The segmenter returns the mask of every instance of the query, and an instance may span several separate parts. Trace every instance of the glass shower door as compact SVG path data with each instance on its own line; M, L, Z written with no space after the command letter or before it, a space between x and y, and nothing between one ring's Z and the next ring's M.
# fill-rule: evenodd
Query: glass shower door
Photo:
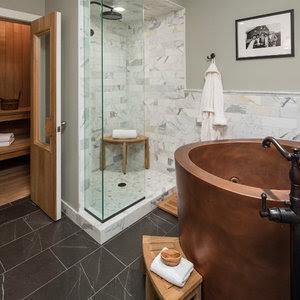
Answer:
M93 1L89 3L89 7L86 11L89 17L85 17L85 23L86 43L85 47L86 57L85 76L86 80L85 85L85 134L86 138L85 153L85 209L101 220L104 221L145 198L145 158L145 150L147 151L147 143L143 142L145 131L144 104L144 83L145 79L144 70L144 16L142 0L103 1L97 4ZM116 139L112 137L113 130L136 130L138 135L137 139Z

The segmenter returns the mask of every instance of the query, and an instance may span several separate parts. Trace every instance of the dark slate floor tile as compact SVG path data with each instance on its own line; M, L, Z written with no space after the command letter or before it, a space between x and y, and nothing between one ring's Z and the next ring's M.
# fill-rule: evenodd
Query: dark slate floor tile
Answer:
M178 222L178 218L177 218L174 216L158 208L154 210L153 210L152 214L153 214L167 221L172 224L176 225Z
M102 288L106 284L110 281L126 267L118 261L114 256L109 253L106 249L102 247L95 252L90 255L81 262L81 264L95 292Z
M163 236L169 231L173 228L173 225L166 221L154 215L150 214L141 220L125 230L120 234L103 245L117 257L125 264L128 265L132 262L137 258L142 255L142 235L152 235Z
M93 300L130 300L140 300L145 299L145 284L144 265L143 258L139 258L133 263L129 266L121 273L108 284L99 291L93 298Z
M28 233L32 232L31 228L25 223L23 219L17 219L17 220L0 225L0 246L2 246L5 244L15 240L16 239Z
M1 274L5 271L3 266L0 260L0 274ZM2 299L1 296L0 299ZM1 281L0 280L0 282L1 282ZM1 287L1 284L0 286ZM2 288L0 288L0 289L1 289ZM1 295L1 294L0 293L0 295Z
M86 233L82 229L81 231L73 235L52 247L51 249L64 265L68 268L78 262L78 261L97 249L100 245L95 241Z
M0 259L2 263L6 270L8 270L13 267L19 264L42 251L40 238L38 232L33 232L29 234L1 247L0 250Z
M54 222L42 211L40 209L39 211L32 213L29 215L24 217L24 219L29 226L34 230L38 229L42 227L50 224Z
M0 208L0 213L2 209L3 210L11 206L11 204L9 203L7 204L1 205Z
M80 227L78 226L69 219L65 217L60 220L52 223L38 230L39 235L40 237L42 248L45 249L64 239L77 232L80 230Z
M27 198L24 198L14 201L10 203L12 206L21 204L22 203L26 202L31 201L31 198L29 197L25 197Z
M178 224L174 226L167 234L167 236L172 237L179 237L179 228Z
M0 225L6 222L8 222L22 217L39 209L34 203L29 200L25 200L15 203L16 204L10 206L5 209L1 210L0 215Z
M28 300L54 300L63 300L67 299L74 300L82 300L87 299L92 296L93 290L80 264L74 266L60 275L56 278L48 283L44 286L31 295L26 298Z
M174 227L174 224L171 223L159 217L154 214L149 214L145 219L149 224L150 225L152 226L151 231L158 234L160 232L164 233L165 234L169 231ZM149 228L145 228L145 230L149 230ZM145 232L145 233L141 232L144 234L148 234Z
M21 263L25 260L28 259L67 237L81 229L67 218L64 218L59 221L51 223L51 224L44 227L39 230L35 231L8 244L0 247L0 260L3 264L6 269L7 270Z
M64 268L51 252L50 250L46 250L46 251L36 256L4 274L4 282L3 287L4 295L3 299L20 299L28 295L42 286L65 270ZM1 288L0 291L1 294Z
M4 274L0 274L0 299L3 300L4 300Z

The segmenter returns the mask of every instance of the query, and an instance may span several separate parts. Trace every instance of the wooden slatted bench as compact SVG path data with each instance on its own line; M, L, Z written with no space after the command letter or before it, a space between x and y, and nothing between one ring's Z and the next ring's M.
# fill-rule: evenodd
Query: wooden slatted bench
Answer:
M155 299L157 295L159 299L168 300L188 300L192 299L197 300L201 300L201 289L202 277L195 269L192 273L190 277L186 283L184 287L180 288L166 281L154 273L150 271L150 267L153 260L160 252L164 247L175 249L179 251L184 255L179 243L179 239L172 237L144 236L143 237L143 253L145 265L146 273L146 299L149 300Z

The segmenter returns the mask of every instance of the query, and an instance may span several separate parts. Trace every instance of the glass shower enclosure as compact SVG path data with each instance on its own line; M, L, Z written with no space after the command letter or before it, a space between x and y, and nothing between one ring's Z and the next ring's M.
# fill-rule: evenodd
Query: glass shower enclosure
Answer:
M122 167L125 158L124 147L121 140L111 143L104 142L110 140L113 129L137 130L138 136L143 136L145 132L144 93L145 80L144 65L144 39L143 35L144 21L143 0L100 0L96 1L89 1L84 10L85 52L85 118L84 122L85 140L84 150L85 154L85 185L84 189L85 201L85 209L101 221L105 221L145 198L145 184L144 143L129 145L127 151L127 167L125 173Z

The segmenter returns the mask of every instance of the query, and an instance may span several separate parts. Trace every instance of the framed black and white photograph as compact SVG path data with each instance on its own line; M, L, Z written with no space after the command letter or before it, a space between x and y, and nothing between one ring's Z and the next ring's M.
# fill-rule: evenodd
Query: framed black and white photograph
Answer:
M248 59L269 58L290 57L294 57L294 10L288 10L269 14L236 20L236 59L239 60Z

